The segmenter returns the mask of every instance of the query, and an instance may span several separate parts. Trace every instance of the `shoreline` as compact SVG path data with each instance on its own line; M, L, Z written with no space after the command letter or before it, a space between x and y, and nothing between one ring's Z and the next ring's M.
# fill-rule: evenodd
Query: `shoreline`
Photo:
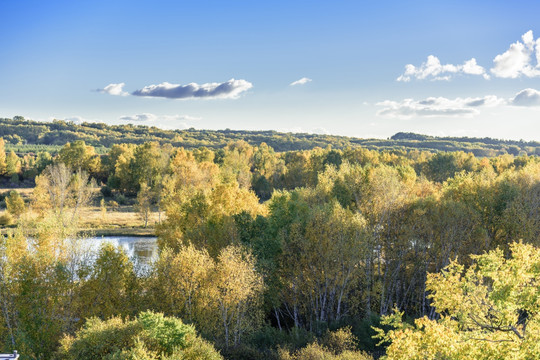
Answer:
M77 235L89 237L96 236L94 237L111 236L123 236L146 237L157 237L156 233L154 228L113 228L109 229L105 228L98 229L86 228L82 228L77 231ZM5 227L0 230L0 235L6 235L9 230L15 230L17 227Z

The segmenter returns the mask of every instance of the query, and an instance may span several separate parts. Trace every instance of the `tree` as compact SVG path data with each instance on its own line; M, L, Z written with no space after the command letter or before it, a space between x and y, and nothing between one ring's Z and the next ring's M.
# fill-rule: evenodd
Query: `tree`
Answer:
M96 174L99 170L101 162L99 156L95 152L94 147L85 144L83 140L78 140L71 143L67 143L59 152L59 161L63 163L68 167L74 169L79 169L92 174Z
M531 359L540 357L540 301L537 290L540 286L540 249L521 243L512 243L510 247L510 256L506 256L502 250L498 249L479 255L471 256L474 263L468 269L454 261L440 273L430 274L427 281L427 288L431 293L430 297L439 315L439 319L433 320L426 317L415 320L415 326L408 325L401 320L402 313L397 312L393 315L384 317L382 324L395 327L387 332L378 328L379 339L390 342L385 359Z
M6 158L6 174L11 177L20 173L21 167L20 160L19 158L14 151L10 151Z
M170 249L164 249L154 267L154 274L151 285L152 304L166 314L182 317L191 323L200 318L204 320L209 286L214 265L213 261L206 250L198 250L193 245L183 246L177 254Z
M73 174L70 168L67 167L62 163L48 166L42 174L36 177L36 186L32 194L32 208L40 213L42 218L52 216L57 224L61 225L64 229L76 227L79 217L81 209L92 199L95 182L89 180L88 174L83 171L79 170Z
M230 246L223 249L220 253L212 277L213 285L211 295L213 302L211 306L219 321L215 326L215 332L225 348L239 345L246 334L256 329L261 324L260 301L264 286L262 277L255 269L255 259L247 252L236 246Z
M150 187L146 183L142 183L139 188L137 195L137 209L140 216L144 223L144 227L146 228L148 224L149 217L151 212L151 207L153 198Z
M7 170L6 158L5 143L3 138L0 138L0 176L6 174Z
M131 313L130 292L136 290L135 282L136 280L133 265L123 250L115 247L109 243L105 243L101 247L98 253L95 263L89 266L84 266L79 269L78 274L82 281L81 288L79 294L79 314L83 318L96 316L105 319L115 315L128 315Z
M24 213L26 209L25 210L25 205L24 201L20 195L17 191L11 191L5 200L6 204L7 211L12 215L16 217L18 217Z

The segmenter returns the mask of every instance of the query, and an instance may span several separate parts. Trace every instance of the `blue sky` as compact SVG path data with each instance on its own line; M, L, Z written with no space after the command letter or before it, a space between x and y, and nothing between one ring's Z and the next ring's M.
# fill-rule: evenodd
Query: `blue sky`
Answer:
M539 3L532 1L446 1L272 1L16 1L0 0L0 117L19 115L38 120L62 119L145 124L169 128L242 129L273 129L281 131L328 133L361 137L388 137L399 131L410 131L435 135L489 137L532 140L540 140L540 48Z

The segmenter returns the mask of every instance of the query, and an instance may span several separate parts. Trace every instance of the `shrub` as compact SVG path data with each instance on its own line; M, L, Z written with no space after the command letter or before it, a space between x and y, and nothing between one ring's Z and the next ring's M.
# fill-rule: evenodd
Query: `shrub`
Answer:
M118 317L114 317L106 321L95 318L89 319L82 329L77 332L74 337L66 335L61 341L61 345L58 352L58 358L68 360L86 360L96 359L125 360L129 359L152 360L168 359L205 360L218 360L222 359L221 355L214 349L212 345L203 340L197 335L193 326L184 324L180 319L172 317L166 317L159 313L143 312L136 319L125 321Z
M127 198L124 195L120 194L119 194L115 196L115 198L116 202L121 205L126 205L128 202Z
M115 210L118 209L119 205L118 202L117 202L113 200L109 200L107 203L107 206L111 208L111 210Z
M100 190L103 196L106 197L112 197L113 195L112 189L109 186L105 185L103 186L102 186Z
M1 215L0 216L0 226L8 226L13 224L13 219L9 213L5 213Z

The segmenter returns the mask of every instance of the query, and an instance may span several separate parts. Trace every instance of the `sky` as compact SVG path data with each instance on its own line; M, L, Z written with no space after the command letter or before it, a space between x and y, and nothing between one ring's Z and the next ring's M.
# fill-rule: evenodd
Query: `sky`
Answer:
M122 1L30 1L0 0L0 117L24 116L29 119L48 121L55 119L123 124L131 123L168 128L271 130L344 135L365 138L387 138L400 131L442 136L491 137L505 139L540 140L540 2L496 0L484 1L256 1Z

